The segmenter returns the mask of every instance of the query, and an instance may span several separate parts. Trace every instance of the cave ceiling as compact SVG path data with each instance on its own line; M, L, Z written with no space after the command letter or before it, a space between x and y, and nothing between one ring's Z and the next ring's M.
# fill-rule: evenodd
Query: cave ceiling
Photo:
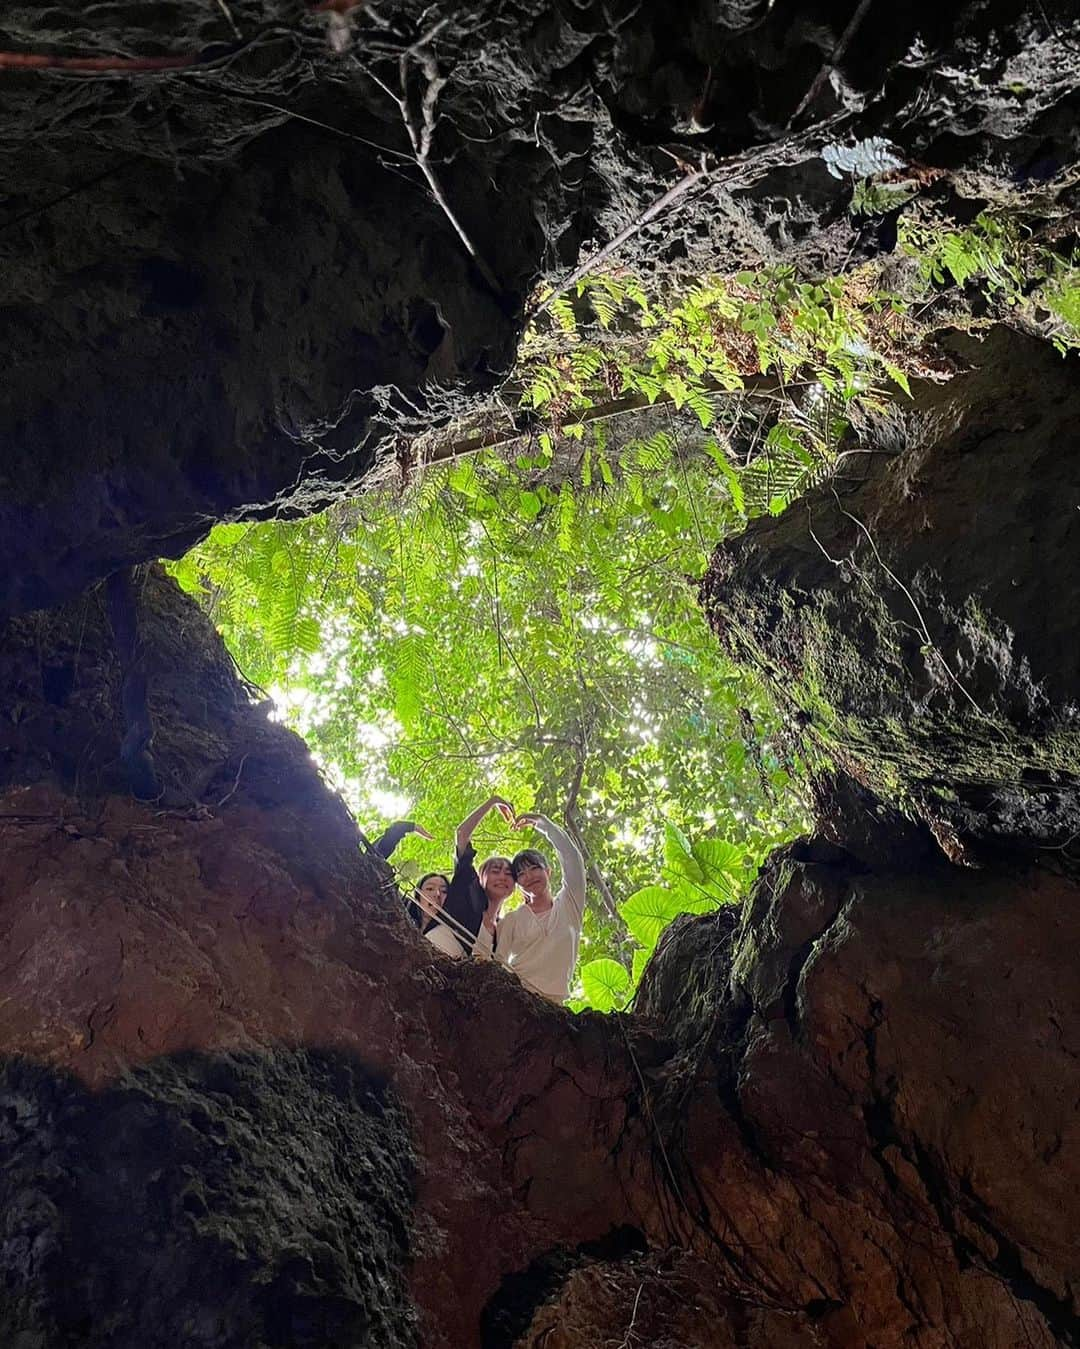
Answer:
M6 118L0 165L4 385L0 398L0 612L53 605L121 565L180 552L219 519L312 510L357 487L395 439L431 422L430 388L485 389L510 365L529 292L610 241L688 174L706 170L669 208L637 230L619 255L642 267L690 272L785 259L826 271L891 244L849 217L851 147L867 140L939 176L933 190L963 215L996 198L1067 217L1076 199L1069 172L1077 161L1077 57L1071 4L804 4L693 0L681 6L516 0L443 7L410 3L307 7L296 0L179 0L148 6L7 4L0 18L0 81Z

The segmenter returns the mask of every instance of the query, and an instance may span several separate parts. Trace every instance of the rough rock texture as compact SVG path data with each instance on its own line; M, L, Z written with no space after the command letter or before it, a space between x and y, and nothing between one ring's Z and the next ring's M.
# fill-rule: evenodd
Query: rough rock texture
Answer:
M712 991L713 1023L667 1019L676 1041L670 1060L656 1072L652 1108L664 1134L674 1181L658 1210L691 1253L662 1252L661 1231L645 1223L655 1253L620 1265L585 1263L570 1276L559 1302L539 1310L523 1345L622 1344L633 1328L643 1343L671 1346L995 1346L1075 1344L1080 1326L1074 1216L1080 1195L1076 1070L1080 997L1070 952L1077 935L1076 884L1041 871L984 876L947 866L873 873L834 847L802 844L772 858L743 914L734 942L720 940L713 920L685 920L652 969L645 1004L654 1016L670 1012L654 992L667 975Z
M965 342L960 349L975 368L940 390L922 390L905 434L891 444L865 443L874 454L854 460L868 466L809 495L778 519L761 519L716 554L702 593L715 627L732 653L761 671L819 744L833 753L870 792L926 822L955 861L963 859L965 838L1056 848L1068 843L1080 815L1080 647L1067 597L1080 587L1080 522L1075 505L1080 486L1076 457L1067 448L1075 442L1078 368L1075 358L1062 360L1047 344L997 329L983 344Z
M226 676L226 657L196 611L152 570L141 593L152 614L174 610L160 630L143 615L151 646L186 615L193 684L177 668L167 697L153 699L163 776L197 761L215 784L194 804L140 803L101 788L117 734L116 665L104 626L86 622L82 662L61 709L44 695L66 627L11 619L0 642L4 670L40 669L36 691L24 680L13 732L65 716L63 741L84 745L81 788L63 754L42 755L37 731L8 749L0 816L0 1041L8 1058L0 1096L4 1342L46 1346L186 1343L223 1349L250 1344L619 1345L633 1324L645 1342L677 1346L1044 1346L1075 1341L1080 1151L1075 1090L1080 1004L1073 960L1080 918L1076 883L1041 867L965 872L927 851L916 866L871 868L832 844L801 844L773 858L745 910L677 923L648 974L637 1018L573 1017L530 996L498 967L444 961L403 918L383 865L358 851L356 833L295 737L267 721ZM197 690L218 738L182 721Z
M0 1040L5 1054L48 1065L98 1090L136 1065L167 1062L192 1051L212 1056L305 1047L346 1053L404 1102L417 1159L418 1212L410 1245L416 1302L441 1311L420 1337L425 1344L469 1344L485 1301L503 1273L527 1265L535 1248L604 1236L622 1205L610 1156L625 1121L629 1066L612 1062L605 1049L614 1028L561 1016L528 995L501 969L443 963L406 920L385 863L359 851L360 836L340 801L325 788L301 740L268 720L228 675L228 657L200 613L153 569L142 588L141 625L148 648L156 765L176 800L141 804L109 792L120 734L117 661L91 595L77 665L63 707L51 702L52 671L65 662L70 615L49 627L41 614L9 621L0 640L4 670L19 672L19 702L9 703L0 832L4 858L0 920L1 951ZM356 1298L356 1262L368 1259L338 1232L339 1298ZM204 1344L241 1344L248 1331L213 1339L214 1290L208 1289ZM274 1174L247 1201L258 1211L278 1201ZM302 1210L312 1202L308 1187L296 1184L291 1202ZM476 1248L495 1250L477 1280ZM567 1200L562 1184L576 1182L579 1199ZM174 646L179 629L190 660Z
M343 1344L415 1345L415 1314L403 1283L412 1200L409 1131L401 1108L345 1056L317 1051L277 1050L259 1054L181 1054L146 1065L96 1096L71 1077L21 1059L0 1067L5 1190L0 1247L5 1295L0 1317L4 1344L22 1349L142 1345L170 1349L180 1344L304 1346L311 1349Z
M353 7L344 51L333 51L330 18L293 0L181 0L147 7L6 4L0 22L5 137L0 152L0 265L6 378L0 400L0 613L43 607L74 595L117 566L182 551L220 517L312 508L360 481L401 430L426 417L426 383L483 385L508 364L527 292L540 275L569 270L584 240L606 241L668 189L706 151L724 164L634 244L643 263L697 269L798 256L835 265L878 244L848 217L849 183L829 174L819 153L827 141L893 135L905 156L951 173L943 189L971 196L1025 193L1076 164L1077 55L1067 36L1077 22L1071 0L876 6L806 110L798 111L852 18L850 4L692 0L673 23L668 7L619 1L491 0L438 13L420 0ZM404 53L409 117L419 137L424 93L440 79L429 165L475 256L471 256L418 169L399 105ZM188 61L168 71L15 69L3 64L8 57Z

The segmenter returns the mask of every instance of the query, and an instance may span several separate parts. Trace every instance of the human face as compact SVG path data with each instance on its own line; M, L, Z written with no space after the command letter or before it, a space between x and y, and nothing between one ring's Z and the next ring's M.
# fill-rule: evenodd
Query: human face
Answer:
M529 861L519 864L516 879L524 893L533 897L545 894L549 888L550 876L550 870L540 863Z
M485 864L482 880L483 887L490 902L498 903L506 899L514 890L515 882L509 860L504 858L494 858Z
M433 875L426 878L419 888L420 905L425 914L432 917L436 917L445 903L448 891L446 879L439 875Z

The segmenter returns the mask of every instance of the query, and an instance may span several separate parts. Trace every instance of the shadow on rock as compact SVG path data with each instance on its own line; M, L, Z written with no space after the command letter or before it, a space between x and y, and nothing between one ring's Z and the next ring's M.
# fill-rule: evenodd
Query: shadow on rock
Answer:
M346 1056L321 1050L223 1055L186 1054L154 1061L107 1091L92 1095L72 1077L17 1058L0 1066L0 1142L5 1160L0 1187L0 1273L6 1293L0 1308L0 1343L17 1349L211 1349L256 1345L296 1349L347 1349L360 1345L409 1346L416 1344L415 1315L400 1272L408 1256L414 1156L404 1113L392 1094Z

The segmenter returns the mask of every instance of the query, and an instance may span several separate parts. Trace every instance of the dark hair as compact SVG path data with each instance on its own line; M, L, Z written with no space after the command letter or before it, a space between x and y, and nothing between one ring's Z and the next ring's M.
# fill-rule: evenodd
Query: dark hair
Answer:
M410 916L417 927L423 932L429 923L436 921L434 917L425 912L418 902L409 903ZM449 891L450 881L444 873L432 872L422 875L414 887L414 894L418 897L422 886L431 878L438 877L445 882Z
M537 865L550 872L550 865L546 855L536 849L526 848L516 853L511 861L512 872L516 880L519 872L526 866Z
M510 858L502 855L492 855L484 859L477 870L477 875L483 885L483 877L487 869L492 863L499 862L505 862L513 872L513 864Z

